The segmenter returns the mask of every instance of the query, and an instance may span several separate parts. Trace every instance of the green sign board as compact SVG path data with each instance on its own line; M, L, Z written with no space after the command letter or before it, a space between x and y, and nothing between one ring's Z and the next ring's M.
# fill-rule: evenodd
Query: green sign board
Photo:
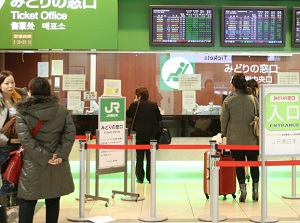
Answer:
M173 55L172 57L168 56L161 56L160 59L160 89L163 90L178 90L179 88L179 75L182 74L194 74L195 68L195 61L194 63L195 58L192 56L188 56L179 54L177 55Z
M300 85L290 85L278 84L274 85L266 84L262 84L260 88L260 147L262 156L300 156L300 91Z
M124 121L125 119L125 98L119 97L121 98L113 98L107 97L109 98L100 98L100 117L99 121L102 122L109 122Z
M289 93L274 93L266 95L266 128L270 131L283 131L300 130L300 105L299 101L300 97L299 98L300 93L294 92Z
M87 50L92 49L117 49L118 19L118 0L83 0L71 1L63 0L53 1L49 0L39 1L35 0L21 1L0 0L0 29L1 34L0 49L63 49L74 50L83 49Z

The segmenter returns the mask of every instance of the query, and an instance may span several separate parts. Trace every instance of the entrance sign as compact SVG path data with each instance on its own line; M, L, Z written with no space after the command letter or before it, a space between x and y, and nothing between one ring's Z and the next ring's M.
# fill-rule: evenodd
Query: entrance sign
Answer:
M99 134L99 144L114 145L125 145L125 131L126 127L125 116L125 97L119 97L115 98L113 97L99 97L99 122L98 126ZM123 167L125 164L125 150L121 149L120 150L114 149L100 149L99 152L99 165L100 169L110 168L117 167Z
M39 1L35 0L27 1L0 1L0 16L2 19L0 25L1 34L0 49L66 49L70 50L81 49L117 49L118 17L118 0L100 0L56 1Z
M260 136L261 144L262 154L266 156L296 156L300 155L300 85L261 85L261 89L260 94L261 94L260 103L261 107L260 111L261 123L261 138Z

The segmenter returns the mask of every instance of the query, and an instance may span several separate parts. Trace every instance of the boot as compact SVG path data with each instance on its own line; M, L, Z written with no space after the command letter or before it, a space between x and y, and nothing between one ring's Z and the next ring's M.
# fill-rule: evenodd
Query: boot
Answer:
M258 201L259 197L258 196L258 183L253 183L252 186L252 197L253 201Z
M239 201L241 202L245 202L247 194L246 188L246 184L245 183L243 184L239 184L240 188L240 194Z

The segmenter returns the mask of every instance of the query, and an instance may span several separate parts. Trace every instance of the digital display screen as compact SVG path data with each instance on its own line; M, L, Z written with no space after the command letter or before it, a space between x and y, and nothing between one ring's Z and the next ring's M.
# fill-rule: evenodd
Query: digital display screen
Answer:
M278 46L282 47L285 46L285 23L286 11L285 7L252 7L238 6L234 7L230 6L222 6L222 32L221 45L224 46Z
M215 18L214 11L215 10L214 6L180 6L150 6L150 45L173 46L214 46L214 22Z
M292 38L293 38L292 42L292 46L295 46L300 47L300 7L294 7L293 10L293 22L292 33L293 31Z

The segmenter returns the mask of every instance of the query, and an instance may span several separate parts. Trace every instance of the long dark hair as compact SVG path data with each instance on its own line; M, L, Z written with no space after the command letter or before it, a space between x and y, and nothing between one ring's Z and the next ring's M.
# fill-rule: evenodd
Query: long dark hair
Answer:
M14 77L13 72L8 70L2 70L0 73L0 85L3 83L6 78L10 76ZM2 92L2 90L0 89L1 94Z
M252 94L256 96L256 89L258 89L258 84L256 80L254 79L249 79L247 82L247 90L248 94Z
M8 70L2 70L0 73L0 86L8 76L15 76L12 74L14 73Z

